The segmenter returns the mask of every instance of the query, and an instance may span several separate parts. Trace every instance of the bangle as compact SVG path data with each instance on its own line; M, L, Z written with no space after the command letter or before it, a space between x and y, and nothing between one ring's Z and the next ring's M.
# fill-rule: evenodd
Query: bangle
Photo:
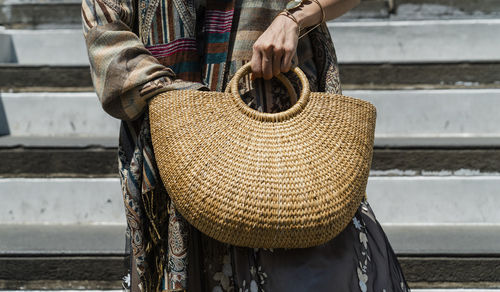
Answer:
M314 1L320 8L322 15L322 19L320 23L324 22L326 17L324 9L320 2L317 0L311 0L309 1Z
M322 6L318 0L309 0L315 2L320 8L322 15L322 19L319 23L315 25L311 28L310 28L306 31L299 35L299 39L301 38L323 23L325 21L326 15L325 17L325 12Z

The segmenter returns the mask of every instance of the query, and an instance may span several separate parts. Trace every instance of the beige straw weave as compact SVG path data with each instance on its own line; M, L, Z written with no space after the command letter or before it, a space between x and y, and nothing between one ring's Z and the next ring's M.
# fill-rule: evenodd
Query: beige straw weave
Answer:
M149 105L151 135L157 164L165 187L179 212L196 228L219 241L239 246L266 248L302 248L323 244L338 235L349 223L364 197L372 156L376 111L373 105L365 101L340 95L314 92L310 93L307 78L299 68L294 70L302 82L302 90L299 100L290 108L280 113L262 113L248 107L238 94L238 81L251 70L248 64L239 69L231 83L231 93L192 91L187 90L165 92L152 99Z

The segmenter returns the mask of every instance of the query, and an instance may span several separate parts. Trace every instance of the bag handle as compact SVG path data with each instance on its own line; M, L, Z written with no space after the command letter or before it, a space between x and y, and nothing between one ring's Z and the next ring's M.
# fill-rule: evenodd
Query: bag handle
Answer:
M276 76L285 87L287 91L291 98L291 102L292 104L296 103L297 99L297 94L294 87L293 86L289 79L284 76L284 75L280 73L280 74ZM232 85L231 85L234 78L232 78L229 82L225 89L224 93L231 93L232 91L231 89Z
M235 74L227 86L230 87L230 92L234 102L243 113L254 119L265 122L280 122L291 118L302 111L305 107L309 100L310 90L308 79L305 74L300 68L296 67L291 70L298 76L302 86L300 97L294 105L285 111L276 113L270 113L260 112L251 108L244 103L238 92L238 84L241 78L247 74L249 74L251 70L251 64L246 62ZM284 75L280 74L276 77L283 82L288 92L292 91L295 92L289 80ZM226 88L226 92L228 92L228 88Z

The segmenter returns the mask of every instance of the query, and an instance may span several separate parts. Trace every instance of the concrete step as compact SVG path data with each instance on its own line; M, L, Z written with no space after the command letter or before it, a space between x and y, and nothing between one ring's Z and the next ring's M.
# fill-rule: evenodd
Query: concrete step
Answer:
M438 62L487 62L500 60L500 53L495 48L500 46L500 41L495 36L500 27L500 19L465 19L461 20L382 21L356 22L330 22L328 25L334 41L340 63L365 63ZM9 63L23 65L64 65L83 66L88 65L88 58L85 48L82 29L71 29L21 30L0 29L4 49L0 54L0 63ZM31 46L34 42L38 46Z
M10 64L0 64L0 92L11 91L15 91L42 92L46 91L57 92L61 91L66 92L72 92L93 91L93 86L90 74L90 70L88 66L70 66L22 65L12 63Z
M120 280L126 273L125 264L128 260L124 257L108 256L86 256L72 257L68 256L52 257L41 256L37 257L0 257L0 268L1 274L9 276L9 280L0 279L0 289L15 290L19 289L36 291L59 290L81 291L96 290L108 290L121 288ZM413 291L437 291L442 292L451 291L500 291L499 279L498 272L499 259L494 257L411 257L401 256L399 260L408 282Z
M12 136L35 136L94 137L117 137L119 130L119 120L113 118L104 112L95 93L1 93L0 99L3 104L3 111L0 107L0 116L6 117L7 129L4 129L4 134L8 134Z
M415 63L383 64L340 64L340 74L342 83L344 89L354 90L359 89L371 89L378 90L391 89L395 90L400 89L445 89L462 88L466 89L479 88L499 88L499 81L500 63L495 62L473 63L468 62L458 63L425 63L417 62Z
M5 26L11 28L21 29L30 28L34 29L53 28L81 28L81 14L80 12L81 2L73 0L5 0L0 3L0 26Z
M39 148L112 148L116 148L118 144L118 139L117 135L110 137L70 137L52 136L54 137L46 136L0 136L0 148L32 147Z
M390 5L390 1L384 0L362 0L359 5L334 21L358 21L368 19L389 19L394 8Z
M500 90L429 90L407 91L351 91L346 94L368 100L376 106L378 114L376 136L380 138L413 137L426 137L430 138L449 137L466 137L470 138L493 137L500 137L500 132L495 125L500 121L496 122L492 120L496 113L496 109L500 107Z
M419 292L484 292L484 290L480 289L412 289L412 291ZM123 290L25 290L23 291L30 292L63 292L75 292L79 291L92 292L120 292ZM488 289L489 292L495 292L500 291L500 289ZM4 290L4 292L13 292L18 290Z
M500 3L496 0L482 0L478 1L462 0L455 0L451 1L447 0L395 0L393 6L391 17L399 19L454 19L473 17L478 18L494 18L500 16Z
M51 179L37 178L6 178L0 180L0 197L2 202L2 208L8 211L0 213L0 224L41 224L70 225L74 224L93 225L125 225L124 209L120 185L118 178L55 178Z
M339 63L390 63L413 62L441 62L490 61L499 60L500 52L494 48L500 47L500 40L494 37L500 26L500 19L470 19L466 20L433 20L411 21L382 21L360 22L332 22L328 24L336 49Z
M11 241L18 241L22 246L26 246L26 241L30 241L34 247L39 249L34 252L19 251L15 254L0 254L0 290L76 290L80 291L91 290L105 290L120 289L122 285L122 278L127 275L130 264L129 256L124 254L122 247L119 252L105 253L106 246L111 243L115 247L119 241L121 247L125 245L124 230L113 229L108 228L108 231L114 232L111 242L107 240L111 236L105 232L92 232L88 229L83 228L81 235L78 231L80 226L74 226L72 232L65 234L62 227L57 228L45 226L27 226L18 226L21 231L14 234L6 233ZM89 253L86 248L83 253L77 248L86 245L97 253ZM25 238L16 238L22 231L34 231L33 235L26 232ZM48 243L54 244L52 249L47 245L48 249L42 248ZM44 236L42 232L48 232ZM6 230L2 226L2 231Z
M0 289L115 289L121 287L120 280L127 272L128 259L124 251L123 226L96 226L74 225L59 226L43 225L0 225L2 237L0 241ZM411 288L435 288L439 287L456 288L500 288L500 257L496 254L469 254L459 253L455 254L443 253L428 254L424 252L408 254L397 250L398 258ZM468 244L474 245L473 237L478 236L474 228L468 230L470 238L465 238ZM398 240L393 237L390 229L384 226L393 247L398 245ZM413 240L418 237L418 233L412 238L407 238L407 244L414 244ZM424 234L435 244L433 233ZM450 243L454 243L459 237L445 239ZM407 229L407 233L416 231ZM448 234L449 230L441 229Z
M389 137L391 138L383 137L379 138L375 137L375 148L398 148L402 149L425 148L447 149L452 148L462 149L471 148L490 148L495 149L499 147L500 141L499 137L481 137L477 138L461 137ZM56 136L52 137L44 136L0 136L0 148L87 148L115 148L119 145L117 136L111 137L66 137Z
M466 0L399 0L395 1L381 0L363 0L357 7L339 19L341 21L347 21L371 19L400 19L404 20L415 19L446 19L481 18L492 18L500 15L500 4L495 0L470 1ZM80 1L70 0L7 0L0 3L0 26L18 29L71 28L79 28L81 24Z
M492 175L499 172L500 168L500 152L496 149L492 148L486 149L458 149L450 148L446 149L432 148L375 148L372 163L371 176L392 176L396 175L413 176L433 176L440 175L445 176L488 175Z
M94 177L98 178L111 177L118 177L118 169L117 148L90 147L76 148L74 145L73 148L25 148L21 147L0 149L0 161L4 161L0 166L0 177L81 177Z
M500 124L500 116L496 114L500 104L500 89L457 89L455 90L346 90L344 94L367 100L373 103L377 108L378 113L375 142L377 147L486 147L500 146L500 129L495 125ZM119 129L119 121L112 118L103 111L94 93L0 93L0 136L0 147L43 147L86 146L95 143L104 143L103 148L116 146ZM76 145L71 145L73 137Z
M126 275L121 273L114 278L103 280L63 280L57 279L53 280L49 279L32 280L22 279L16 280L0 279L0 289L7 291L122 291L122 278ZM96 263L87 268L83 268L83 275L89 275L86 270L91 269L97 270L99 272L104 272L100 269L98 269L99 265L113 265L113 262L103 261ZM70 259L65 259L65 260L54 263L49 262L50 268L57 268L56 265L67 265ZM37 265L47 265L47 260L42 258L38 261L29 262L30 264ZM78 273L78 269L74 265L72 270L68 271L68 274L73 275ZM15 262L8 266L21 266L24 264ZM111 275L108 271L105 275ZM19 269L15 269L17 272ZM42 272L38 272L39 275Z
M0 148L0 162L0 177L7 178L21 177L26 178L43 178L47 177L56 178L109 178L118 177L117 148L89 147L78 148L74 146L66 148L27 148L23 147L7 148ZM450 148L375 148L373 157L371 175L375 176L467 176L494 175L500 173L500 148L476 149Z
M492 176L415 176L411 177L373 176L369 179L367 190L369 201L379 221L384 226L396 252L403 254L460 254L465 255L500 254L500 215L496 207L500 205L500 175ZM31 225L78 225L85 226L94 225L103 225L122 229L125 223L123 202L118 178L89 179L77 178L49 178L45 179L21 178L1 178L0 183L0 200L4 202L3 209L7 211L0 214L0 226L26 224ZM119 245L112 247L108 245L105 249L118 250L124 247ZM0 250L10 250L22 247L18 244L13 244L11 249L4 247ZM30 233L13 228L10 232L22 234ZM0 240L4 242L16 242L12 234L10 241ZM55 236L48 239L57 240ZM69 234L65 238L73 238Z
M417 289L442 292L447 291L496 291L493 289L500 289L498 262L498 258L494 257L421 257L417 258L413 257L398 257L399 261L406 278L412 291L419 291Z
M499 241L500 224L434 224L381 224L395 251L400 255L419 256L426 255L430 256L447 255L473 255L477 256L484 255L499 255L498 241ZM375 210L375 214L381 213L379 208ZM381 203L375 200L377 206Z
M15 249L15 253L8 253L0 254L0 289L115 289L121 287L120 279L127 273L128 258L122 251L107 253L98 250L110 242L104 242L100 236L111 237L105 233L87 233L85 227L81 235L76 232L80 226L50 227L46 226L13 226L9 228L1 227L2 234L8 236L10 243L16 243L22 246L26 246L26 238L18 238L24 228L31 244L38 250L29 249L25 250ZM407 255L399 253L398 258L411 288L436 288L440 287L453 288L500 288L500 258L496 255L438 254L434 255L424 254ZM95 252L90 254L86 248L82 254L76 247L82 247L81 243L77 242L78 237L81 241L85 241L84 245L94 245ZM120 234L116 236L115 242L124 237L121 229ZM67 234L60 233L72 229L76 230ZM52 248L42 249L52 243ZM102 229L116 232L107 227ZM393 246L395 241L389 237ZM12 233L15 228L19 230Z
M5 63L37 65L89 65L83 35L83 31L80 26L78 29L55 29L33 30L16 30L0 29L0 35L4 35L2 42L10 43L10 50L5 50L0 53L0 63Z
M412 89L443 89L500 88L500 62L475 63L465 62L463 63L423 63L375 64L340 64L340 73L343 89L358 89L393 90ZM85 66L39 66L8 64L0 64L0 92L84 92L93 90L89 68Z
M412 291L419 292L478 292L483 291L485 290L473 289L412 289ZM83 290L24 290L24 291L29 292L57 292L55 291L62 292L72 292L81 291ZM85 290L82 291L88 292L120 292L123 290ZM499 289L490 289L487 291L494 292L500 291ZM18 290L4 290L4 292L13 292Z
M485 290L483 289L471 289L453 288L450 288L446 289L413 289L410 291L421 292L481 292L485 292ZM500 291L499 289L488 289L487 291L489 292L493 292Z
M1 224L2 238L0 242L0 257L31 256L43 255L48 256L70 256L79 255L83 256L106 255L120 256L125 254L125 225L101 225L79 224L61 225L53 224ZM460 224L382 224L384 230L397 254L404 256L432 256L445 255L449 256L484 255L499 255L498 240L499 240L500 224ZM377 217L380 212L375 209Z
M478 1L460 0L397 0L393 1L385 0L366 0L361 2L360 5L340 18L339 21L360 21L374 19L418 20L427 19L453 19L476 18L492 18L497 17L500 13L499 2L495 0L482 0Z
M46 257L53 256L110 256L123 257L125 254L125 233L126 229L124 220L121 225L99 224L72 224L68 225L54 224L0 224L0 232L2 236L0 239L0 257L33 256L42 255Z
M380 221L385 224L398 225L404 224L413 225L432 225L442 224L446 225L463 224L481 224L491 226L500 223L500 214L496 210L500 203L500 175L490 176L406 176L402 177L394 176L384 176L370 177L367 188L368 198Z

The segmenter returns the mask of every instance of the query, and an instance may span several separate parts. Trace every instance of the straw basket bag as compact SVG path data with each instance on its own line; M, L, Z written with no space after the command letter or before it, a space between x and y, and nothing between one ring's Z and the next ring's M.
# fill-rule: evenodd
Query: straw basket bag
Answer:
M308 81L304 73L298 68L294 69L302 84L300 99L290 108L280 113L265 113L254 110L245 104L238 93L238 81L251 70L248 64L238 70L230 83L231 91L226 93L183 90L162 93L151 100L149 106L151 135L156 160L163 183L178 210L195 228L219 241L239 246L266 248L303 248L322 244L332 239L344 229L351 220L364 196L372 157L376 110L373 105L365 101L340 95L315 92L310 92Z

